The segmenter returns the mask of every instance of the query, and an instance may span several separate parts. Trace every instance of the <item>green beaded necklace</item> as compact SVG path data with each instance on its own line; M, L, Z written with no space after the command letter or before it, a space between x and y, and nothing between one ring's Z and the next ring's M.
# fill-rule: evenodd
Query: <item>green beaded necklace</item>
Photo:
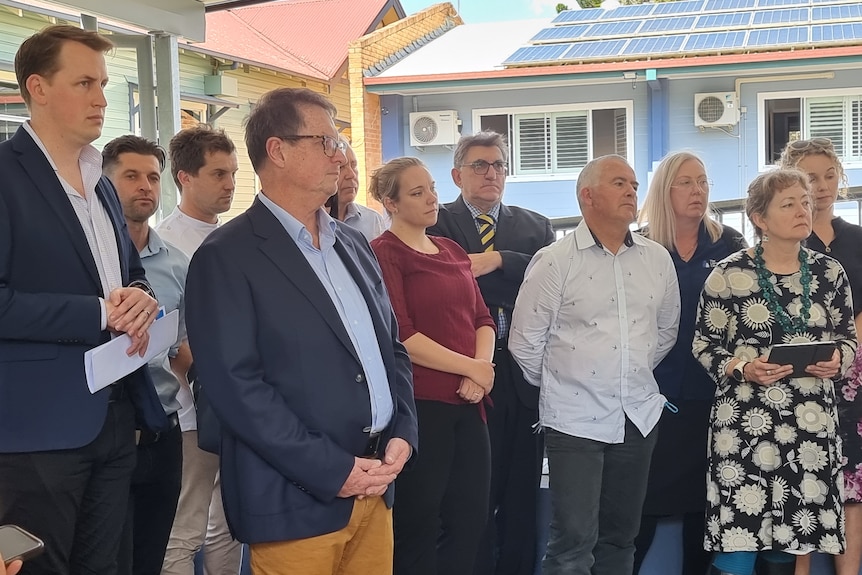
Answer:
M754 251L755 255L754 260L758 282L763 295L767 302L767 307L787 334L801 331L807 328L811 308L810 287L812 277L808 263L807 255L804 249L800 247L798 258L800 262L801 284L803 289L801 315L791 317L779 302L770 278L772 273L767 270L763 258L763 250L762 243L758 241Z

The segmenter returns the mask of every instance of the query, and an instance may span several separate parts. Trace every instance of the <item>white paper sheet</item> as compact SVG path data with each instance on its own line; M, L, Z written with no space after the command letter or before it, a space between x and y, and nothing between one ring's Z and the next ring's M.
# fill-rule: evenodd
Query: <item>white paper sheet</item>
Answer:
M85 352L84 361L87 382L90 392L94 393L114 383L147 363L153 358L168 349L175 344L178 332L179 310L175 310L156 320L149 329L149 342L147 350L143 357L137 354L128 357L126 351L131 345L131 339L128 335L123 334L102 345Z

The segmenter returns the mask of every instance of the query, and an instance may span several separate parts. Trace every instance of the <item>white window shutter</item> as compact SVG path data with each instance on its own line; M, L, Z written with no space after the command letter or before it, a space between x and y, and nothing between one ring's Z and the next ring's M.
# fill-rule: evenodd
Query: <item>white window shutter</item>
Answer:
M821 137L830 139L839 157L844 157L845 153L845 98L840 97L822 97L806 99L806 138L812 138Z
M586 111L576 113L559 113L553 114L553 144L554 172L560 172L564 173L575 172L583 168L590 159L590 152L588 128L588 117Z
M549 120L546 114L526 114L515 116L515 161L517 174L544 174L550 171L550 156L549 152L550 140Z

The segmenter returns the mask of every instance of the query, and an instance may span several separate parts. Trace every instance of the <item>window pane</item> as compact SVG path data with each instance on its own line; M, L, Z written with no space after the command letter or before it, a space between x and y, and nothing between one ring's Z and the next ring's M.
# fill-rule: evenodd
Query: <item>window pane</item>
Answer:
M516 137L516 173L548 173L550 168L549 161L550 135L550 120L543 114L538 115L515 115Z
M553 115L554 123L554 172L574 172L584 167L590 158L588 129L586 111L576 113L559 113Z
M504 135L506 141L510 148L510 157L505 160L510 163L510 167L514 163L511 158L512 140L510 136L509 121L510 116L507 114L501 114L497 115L480 116L480 127L482 131L489 130Z

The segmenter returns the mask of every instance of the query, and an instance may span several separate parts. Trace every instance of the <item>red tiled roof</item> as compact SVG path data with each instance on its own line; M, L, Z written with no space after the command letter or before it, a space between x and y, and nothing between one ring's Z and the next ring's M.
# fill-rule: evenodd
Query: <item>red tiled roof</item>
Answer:
M347 58L349 44L369 32L383 9L389 4L388 0L279 0L253 6L206 13L207 40L195 46L220 54L236 56L280 69L327 81L335 77Z

